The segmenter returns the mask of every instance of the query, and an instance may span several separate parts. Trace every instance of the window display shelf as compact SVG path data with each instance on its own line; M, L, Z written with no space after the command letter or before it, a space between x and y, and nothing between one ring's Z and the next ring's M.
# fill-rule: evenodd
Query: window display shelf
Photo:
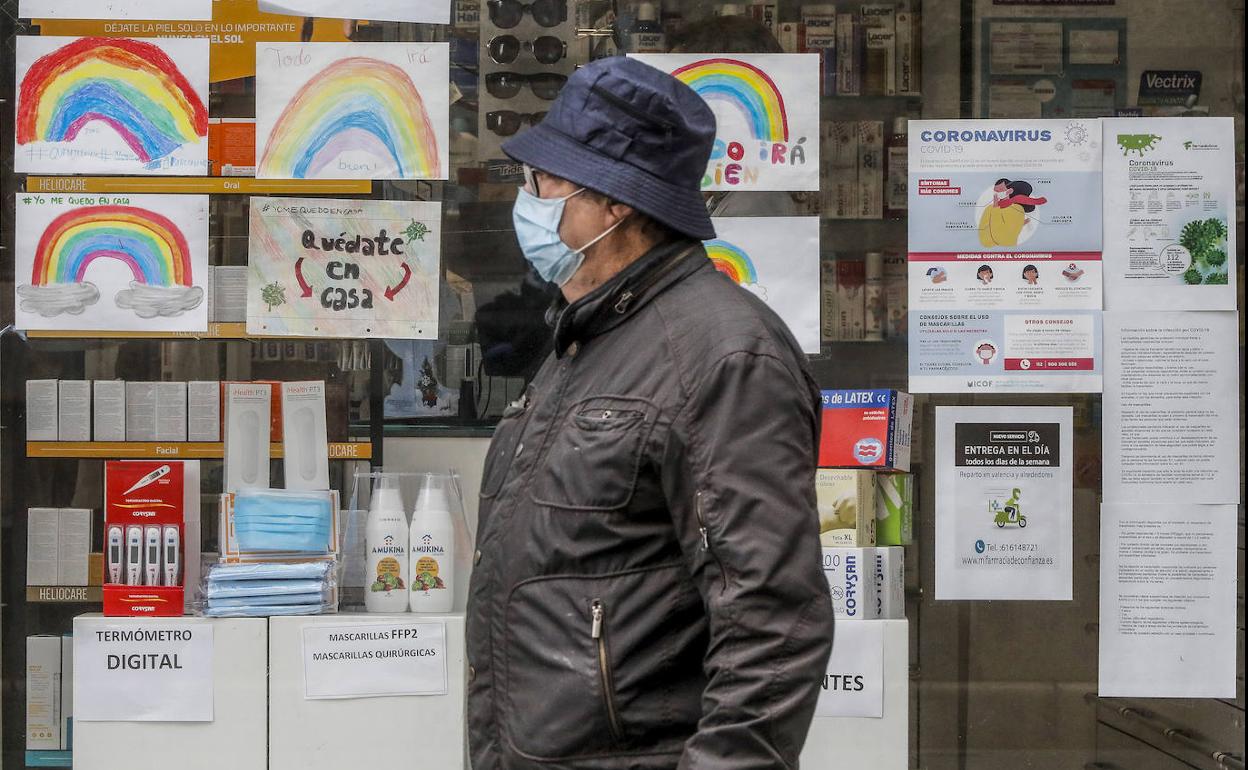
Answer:
M223 442L34 442L27 442L27 458L106 459L222 459L224 454ZM367 460L372 458L372 444L368 442L330 442L328 446L329 459L352 460ZM282 443L274 443L270 445L271 457L282 458Z
M25 767L72 767L73 763L72 751L66 750L44 750L40 751L28 750L25 754Z
M64 604L95 603L102 602L102 587L98 585L92 586L26 586L26 602L31 603Z
M371 194L372 180L331 180L303 179L299 180L259 179L243 177L83 177L31 176L26 179L25 193L30 194L85 193L273 194Z
M28 338L35 339L193 339L216 340L277 339L296 342L318 341L332 338L272 336L248 334L245 322L210 323L207 332L168 331L118 331L96 330L32 330L26 333Z

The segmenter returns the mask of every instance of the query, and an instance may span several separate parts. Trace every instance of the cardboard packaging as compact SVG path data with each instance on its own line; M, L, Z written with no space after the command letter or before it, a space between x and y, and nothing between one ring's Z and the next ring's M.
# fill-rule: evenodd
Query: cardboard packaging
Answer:
M106 565L106 581L103 587L103 613L107 616L182 616L185 604L184 582L177 585L140 585L141 580L131 580L133 563L128 530L135 528L176 526L178 533L177 553L182 564L192 557L186 546L184 528L184 512L186 496L184 466L181 461L108 461L105 465L105 546L107 551L110 528L120 527L128 540L124 542L126 561L121 570L121 582L112 582ZM163 575L163 564L157 567L157 575ZM145 570L140 568L137 573L141 578ZM158 559L163 558L164 550L162 546ZM198 485L194 492L198 498Z
M837 318L836 331L837 339L841 341L861 341L865 339L866 316L866 296L865 291L866 275L865 260L859 259L839 258L836 263L836 284L835 303Z
M913 544L914 477L907 473L879 473L875 475L876 485L876 544L880 546L900 546Z
M844 468L866 468L908 472L910 468L911 428L914 400L910 394L893 390L871 389L867 390L824 390L822 396L822 428L818 463L819 467Z
M96 380L93 384L93 432L95 441L122 442L126 441L126 382L119 380Z
M91 394L92 384L90 380L60 380L58 384L58 441L91 441Z
M874 547L872 555L875 604L874 614L876 618L893 620L905 618L904 575L904 549L900 547Z
M886 253L884 257L883 275L886 311L887 316L885 336L890 339L899 339L907 336L908 312L908 297L907 264L905 254Z
M856 217L862 219L880 219L883 215L884 178L884 156L883 125L882 121L861 121L856 124L858 128L857 209Z
M875 619L876 603L874 579L874 548L836 548L824 547L823 552L823 567L831 595L834 613L838 619L855 620L866 620Z
M273 386L266 383L226 383L224 400L225 492L234 492L244 488L268 488L270 484L270 428Z
M823 546L838 547L864 547L876 545L876 490L873 472L868 470L820 469L816 471L816 493L820 524L820 539Z
M157 382L135 382L127 381L125 384L126 392L125 417L126 421L126 441L152 442L157 440Z
M218 381L192 381L187 383L187 442L220 442L221 418L221 389Z
M58 552L59 508L30 508L27 515L27 573L26 582L28 586L44 586L57 585L58 577Z
M283 448L285 488L289 490L323 490L329 488L328 453L326 422L325 383L321 381L287 382L281 384L281 408L283 415Z
M187 382L160 382L156 384L156 440L163 442L185 442L187 438Z
M26 749L31 751L56 750L61 749L61 725L60 710L62 673L61 668L62 642L59 636L40 635L26 637Z
M832 4L820 4L816 5L802 5L801 14L804 37L803 51L820 54L821 94L825 96L836 95L837 71L836 44L837 30L837 15L836 6Z
M63 634L61 638L60 727L60 751L72 751L73 676L73 639L72 634Z
M58 422L58 381L54 379L48 380L26 380L26 441L59 441Z
M58 513L57 550L57 585L68 586L88 586L91 537L92 509L70 508L61 508Z

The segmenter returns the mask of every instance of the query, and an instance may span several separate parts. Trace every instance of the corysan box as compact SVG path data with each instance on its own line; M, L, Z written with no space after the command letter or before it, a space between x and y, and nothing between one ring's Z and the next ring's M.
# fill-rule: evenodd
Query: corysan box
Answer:
M60 380L58 384L58 441L91 441L91 390L92 384L90 380Z
M901 619L905 617L904 578L904 549L898 545L890 547L875 547L872 554L875 605L874 614L878 619Z
M876 618L876 610L874 548L834 548L824 547L823 552L823 567L831 595L835 617L855 620Z
M93 424L95 441L122 442L126 441L126 382L119 380L96 380L93 384L94 397Z
M817 469L816 474L816 494L820 525L820 539L823 546L842 547L863 547L875 545L876 539L876 491L873 471L844 469Z
M58 750L61 746L61 726L59 709L61 698L61 668L62 642L60 636L40 635L26 637L26 750Z
M54 379L46 380L26 380L26 441L58 441L58 381Z

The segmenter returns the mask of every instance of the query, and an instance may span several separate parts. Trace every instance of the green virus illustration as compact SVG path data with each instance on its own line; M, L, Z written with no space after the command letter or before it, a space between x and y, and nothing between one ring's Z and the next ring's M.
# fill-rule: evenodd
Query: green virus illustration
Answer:
M1138 156L1142 157L1145 151L1153 149L1156 142L1163 138L1152 134L1119 134L1117 137L1117 143L1123 150L1124 157L1131 152L1136 152Z
M422 222L418 222L413 219L411 223L404 231L407 236L409 241L417 240L424 241L425 235L429 233L430 229Z
M1178 242L1191 254L1191 264L1183 274L1183 280L1190 285L1223 285L1228 283L1227 226L1223 220L1215 218L1196 220L1184 225Z
M261 297L268 307L269 312L275 307L286 304L285 290L283 286L278 282L274 282L261 287Z

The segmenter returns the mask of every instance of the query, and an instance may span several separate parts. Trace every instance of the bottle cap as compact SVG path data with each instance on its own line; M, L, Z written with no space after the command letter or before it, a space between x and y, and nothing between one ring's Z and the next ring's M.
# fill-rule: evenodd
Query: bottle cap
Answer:
M401 491L398 477L388 473L381 473L376 475L369 506L369 512L376 512L384 510L402 512L403 508Z
M907 132L908 117L904 116L897 116L893 122L893 134L906 134Z
M638 21L647 22L657 20L657 13L655 5L649 2L643 2L638 5L636 17Z
M415 508L415 512L450 512L449 499L443 476L427 473L424 478Z

